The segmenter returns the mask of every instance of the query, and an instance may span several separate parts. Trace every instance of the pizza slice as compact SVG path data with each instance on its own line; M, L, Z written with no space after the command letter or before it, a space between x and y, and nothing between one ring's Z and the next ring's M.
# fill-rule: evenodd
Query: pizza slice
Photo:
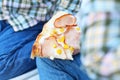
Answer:
M80 46L80 29L77 25L76 23L76 19L73 15L63 12L59 12L51 18L43 27L43 28L42 32L38 35L32 49L31 58L33 58L37 56L40 57L46 57L52 59L56 58L60 59L64 59L73 60L73 59L72 55L77 54L79 52Z

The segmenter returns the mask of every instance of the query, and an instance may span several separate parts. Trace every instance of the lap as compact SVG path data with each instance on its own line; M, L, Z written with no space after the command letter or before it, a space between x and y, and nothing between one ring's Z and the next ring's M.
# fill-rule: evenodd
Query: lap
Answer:
M53 79L58 80L89 80L89 79L84 69L83 68L82 63L80 61L80 54L79 54L75 56L74 55L74 59L73 61L69 60L62 60L58 59L52 60L45 58L38 58L36 59L38 71L39 71L40 79L43 80L55 80Z
M0 21L0 79L8 79L15 76L19 75L34 68L35 68L36 64L35 66L35 61L30 59L31 49L36 37L39 33L41 30L43 23L40 23L33 27L25 30L24 31L14 32L12 28L12 26L11 26L5 21Z

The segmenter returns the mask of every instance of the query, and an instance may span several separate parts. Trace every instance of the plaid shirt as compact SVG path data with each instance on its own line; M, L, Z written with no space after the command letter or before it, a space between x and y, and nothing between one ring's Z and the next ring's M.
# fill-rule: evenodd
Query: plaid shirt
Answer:
M41 21L45 21L50 19L50 18L55 12L60 10L65 11L71 13L76 13L80 5L80 0L0 0L0 20L7 20L12 26L15 31L17 31L21 30L26 29L35 25L39 22Z
M79 23L82 30L81 41L81 45L82 61L86 68L88 73L92 80L119 80L120 78L120 0L83 0L79 14L80 19L80 23Z

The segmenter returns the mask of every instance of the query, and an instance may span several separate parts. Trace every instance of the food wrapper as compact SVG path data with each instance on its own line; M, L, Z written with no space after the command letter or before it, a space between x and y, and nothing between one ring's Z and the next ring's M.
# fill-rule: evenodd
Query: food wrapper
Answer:
M38 57L49 58L53 60L54 58L63 59L73 60L73 55L77 54L79 52L80 48L80 28L77 26L76 21L76 17L75 17L72 15L65 12L60 12L56 13L43 27L43 30L42 31L37 37L32 48L31 58L33 59L37 56Z

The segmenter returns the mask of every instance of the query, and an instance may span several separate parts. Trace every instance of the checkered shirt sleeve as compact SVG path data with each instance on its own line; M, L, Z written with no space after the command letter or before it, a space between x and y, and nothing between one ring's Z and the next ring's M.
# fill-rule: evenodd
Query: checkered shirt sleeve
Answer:
M0 20L4 20L4 19L8 21L12 26L15 31L18 31L26 29L30 27L32 27L38 23L38 22L42 21L46 21L50 19L54 13L61 10L64 11L74 14L77 12L80 5L81 0L0 0Z

